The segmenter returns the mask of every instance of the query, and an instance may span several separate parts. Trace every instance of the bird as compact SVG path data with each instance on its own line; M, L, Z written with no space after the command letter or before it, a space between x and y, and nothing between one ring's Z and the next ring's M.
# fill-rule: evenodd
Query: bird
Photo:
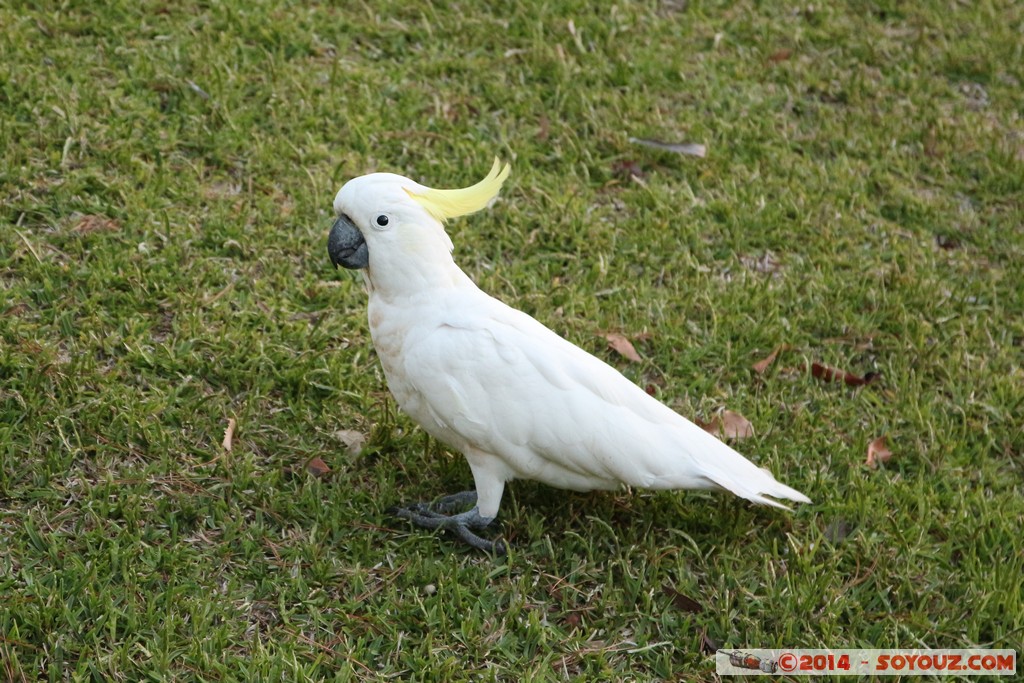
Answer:
M810 499L647 393L607 363L570 342L529 315L483 292L453 260L453 242L444 228L450 220L482 210L496 198L511 169L496 158L489 173L478 183L462 189L433 189L398 174L378 172L351 178L338 190L333 203L335 219L328 235L328 255L333 265L360 271L366 286L368 329L388 386L399 407L428 434L466 457L476 488L436 500L393 508L390 512L423 528L449 530L472 547L500 554L508 551L505 542L488 540L478 534L496 519L507 482L532 479L557 488L577 491L612 490L620 488L725 490L755 503L787 509L778 499L810 504Z

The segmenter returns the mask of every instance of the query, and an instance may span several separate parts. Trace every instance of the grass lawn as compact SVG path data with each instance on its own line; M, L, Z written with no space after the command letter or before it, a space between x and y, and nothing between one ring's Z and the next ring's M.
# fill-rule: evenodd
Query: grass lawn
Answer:
M551 680L714 680L713 647L1017 647L1024 641L1024 4L1012 0L806 3L674 1L608 4L578 1L503 3L67 2L15 2L0 12L0 680ZM568 493L524 481L510 485L496 528L511 544L509 557L495 559L387 516L388 506L465 489L472 483L464 458L430 441L391 401L369 339L361 280L331 267L325 250L334 192L351 176L388 169L437 187L463 187L483 176L495 154L514 166L501 200L488 211L450 224L458 262L484 288L614 365L684 415L707 420L724 408L748 417L756 432L736 447L815 501L786 514L715 493ZM813 362L879 379L857 387L813 376ZM704 144L704 158L639 146L631 137ZM874 469L865 464L868 444L883 435L893 458ZM639 363L610 350L604 334L632 339ZM762 374L752 367L780 345L789 345ZM230 452L221 444L230 419L236 421ZM367 439L362 448L345 446L352 431Z

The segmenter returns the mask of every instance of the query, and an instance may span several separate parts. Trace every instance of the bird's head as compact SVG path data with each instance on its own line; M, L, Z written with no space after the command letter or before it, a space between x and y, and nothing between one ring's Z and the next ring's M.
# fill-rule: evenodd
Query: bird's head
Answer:
M483 209L497 195L510 170L495 159L492 169L485 178L473 186L461 189L441 190L426 187L403 176L387 173L376 173L357 177L347 182L336 195L333 207L337 218L329 233L328 252L333 265L353 269L367 269L371 281L403 274L408 277L415 273L425 276L430 271L451 263L452 242L442 227L447 220Z

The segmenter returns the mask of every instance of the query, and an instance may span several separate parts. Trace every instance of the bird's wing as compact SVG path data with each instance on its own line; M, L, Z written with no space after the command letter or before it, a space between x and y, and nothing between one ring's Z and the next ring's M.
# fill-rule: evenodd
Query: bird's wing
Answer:
M619 483L648 488L725 488L757 502L775 504L761 494L806 501L801 494L781 484L723 443L653 398L604 362L566 341L529 316L490 298L474 300L423 332L403 350L402 368L406 379L426 401L430 418L459 437L455 446L465 445L501 457L518 476L569 488L607 488Z

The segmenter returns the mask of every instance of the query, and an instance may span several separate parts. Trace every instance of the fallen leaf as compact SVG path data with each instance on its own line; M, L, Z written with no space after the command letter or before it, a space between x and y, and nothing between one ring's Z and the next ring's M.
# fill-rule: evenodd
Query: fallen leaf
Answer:
M700 648L701 652L706 655L711 655L716 653L721 647L719 643L707 634L707 628L701 630Z
M817 379L828 382L843 382L848 386L859 386L869 384L875 381L881 377L880 373L874 372L868 372L862 377L840 369L824 365L814 361L811 365L811 374Z
M633 178L638 178L643 179L646 175L641 166L636 161L629 159L622 159L614 162L611 169L614 176L619 179L626 180Z
M727 410L722 413L722 431L726 438L735 439L741 439L753 436L754 431L752 424L743 416L732 411Z
M233 418L228 418L228 423L223 436L222 445L223 449L228 452L231 452L233 443L233 437L236 426L236 420Z
M699 157L706 157L706 146L698 143L671 143L653 139L629 137L628 142L664 151Z
M353 430L339 430L333 433L333 436L344 445L349 454L356 455L361 451L367 440L367 436L359 431Z
M788 60L792 56L792 51L788 49L780 49L768 57L768 62L775 64Z
M754 435L754 430L752 425L745 417L738 413L726 409L719 415L714 416L709 422L705 423L697 420L696 424L708 432L722 439L744 439Z
M19 303L12 306L5 310L3 314L5 317L12 316L18 316L24 313L30 309L28 305L24 303Z
M319 457L314 457L306 463L306 468L309 473L317 477L324 477L331 471L328 465Z
M665 585L662 589L663 594L671 599L673 606L685 612L698 614L703 612L703 607L695 600L681 593L669 585Z
M888 462L892 458L892 454L887 445L887 436L880 436L868 444L866 463L869 467L876 468L880 464Z
M76 223L73 228L77 232L81 234L89 234L97 232L110 232L119 230L120 226L118 222L106 216L89 214L91 215L79 215Z
M642 359L635 349L632 343L623 335L619 333L607 333L603 335L607 341L610 348L622 356L633 362L642 362Z
M570 629L577 628L579 627L582 620L580 614L575 612L571 612L565 616L562 620L563 625Z
M761 360L753 364L752 368L759 374L764 374L776 359L781 352L788 350L791 348L789 344L781 344L776 346L768 356Z
M545 115L541 115L538 120L538 131L537 138L541 141L547 141L550 136L550 119Z

